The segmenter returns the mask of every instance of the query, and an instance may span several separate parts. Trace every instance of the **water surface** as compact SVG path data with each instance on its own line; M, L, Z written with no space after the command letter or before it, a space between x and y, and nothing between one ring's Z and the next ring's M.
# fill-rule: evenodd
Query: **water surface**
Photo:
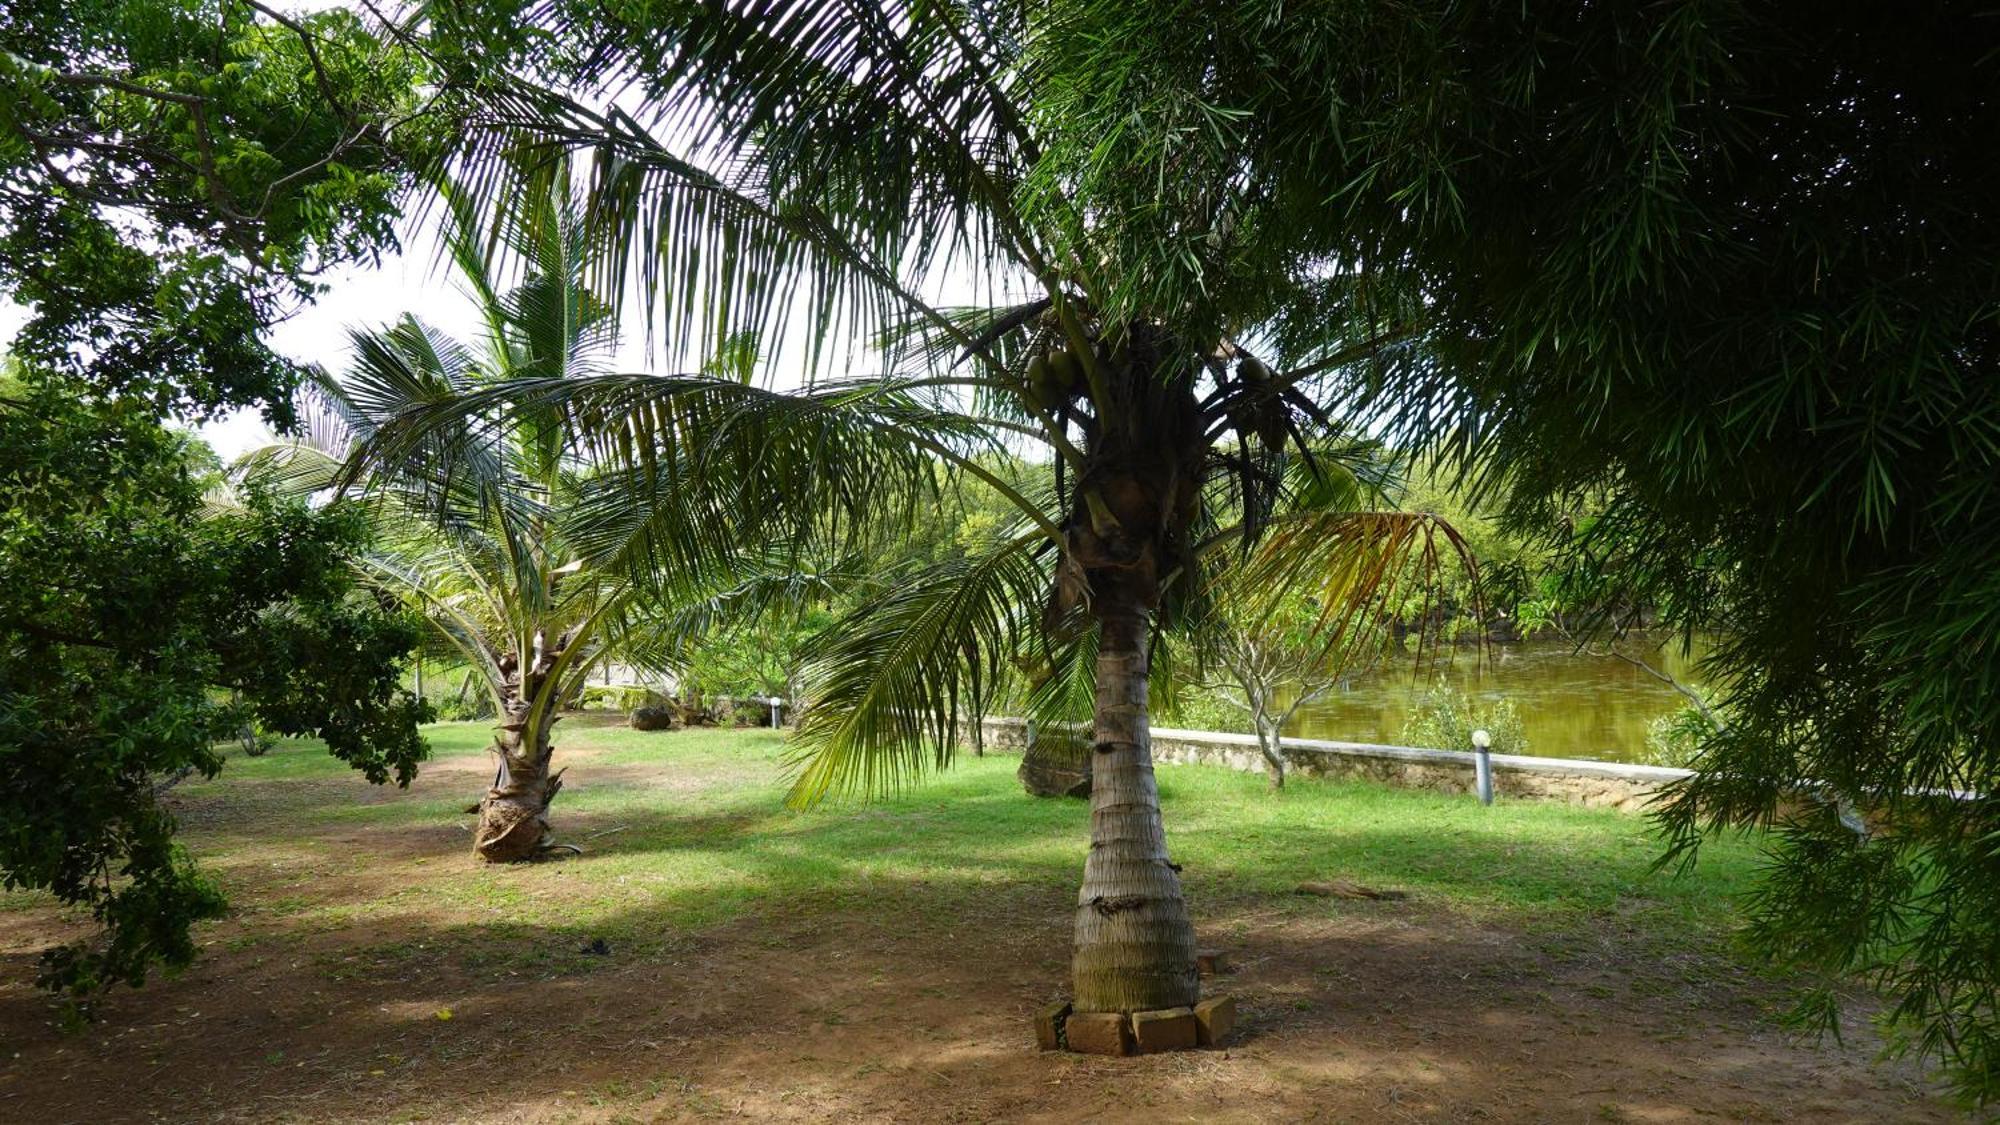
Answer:
M1532 641L1489 647L1483 660L1475 660L1472 650L1461 651L1446 665L1421 673L1408 656L1351 679L1347 686L1302 710L1285 732L1294 737L1398 744L1409 712L1433 682L1451 684L1477 700L1512 699L1528 740L1527 753L1538 756L1634 761L1645 759L1647 727L1657 717L1676 711L1684 701L1674 690L1636 666L1609 654L1579 653L1569 641ZM1625 649L1685 683L1697 684L1692 659L1682 654L1676 640L1651 650L1628 644Z

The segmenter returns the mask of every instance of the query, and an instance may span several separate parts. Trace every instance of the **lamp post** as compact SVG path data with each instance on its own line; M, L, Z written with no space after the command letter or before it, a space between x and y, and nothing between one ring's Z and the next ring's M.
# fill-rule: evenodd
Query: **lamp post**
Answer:
M1493 799L1492 768L1490 758L1491 736L1485 729L1476 729L1470 735L1474 747L1476 768L1476 791L1482 805L1491 806Z

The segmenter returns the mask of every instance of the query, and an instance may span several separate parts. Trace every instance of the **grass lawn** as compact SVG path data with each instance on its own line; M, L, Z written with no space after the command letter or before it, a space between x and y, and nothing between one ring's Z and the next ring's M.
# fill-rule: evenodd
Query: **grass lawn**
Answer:
M1242 1033L1230 1050L1122 1061L1034 1053L1028 1014L1066 989L1067 928L1086 838L1086 804L1024 796L1011 757L980 758L891 800L797 813L783 808L783 737L767 730L640 733L581 715L558 728L558 761L572 768L554 811L559 836L588 850L583 859L495 869L471 860L467 814L490 771L484 723L433 727L434 758L410 792L369 787L312 744L290 743L262 758L233 757L221 778L173 792L193 852L233 900L233 916L202 931L206 957L183 978L112 996L96 1026L66 1035L31 988L33 953L75 924L26 895L0 901L0 1047L1 1119L31 1107L56 1119L625 1120L704 1118L981 1120L1100 1115L1458 1120L1786 1118L1818 1098L1821 1120L1945 1118L1906 1068L1869 1065L1866 1054L1788 1044L1771 1021L1787 985L1752 974L1729 952L1730 899L1748 887L1758 861L1754 840L1719 839L1686 878L1652 871L1659 848L1642 819L1614 812L1505 801L1487 810L1469 799L1301 779L1274 797L1257 777L1199 766L1159 768L1167 825L1203 943L1229 950L1240 971L1206 984L1239 997ZM1294 895L1297 883L1338 878L1408 893L1400 902L1347 901ZM144 1076L113 1084L80 1081L92 1065L131 1066Z

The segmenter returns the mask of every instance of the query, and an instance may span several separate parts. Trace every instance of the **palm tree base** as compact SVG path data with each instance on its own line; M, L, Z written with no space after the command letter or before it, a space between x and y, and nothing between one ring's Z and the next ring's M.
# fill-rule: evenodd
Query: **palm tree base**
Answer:
M1234 1028L1235 1008L1233 997L1223 995L1207 998L1191 1006L1129 1013L1113 1012L1074 1012L1068 1002L1047 1006L1036 1015L1035 1030L1040 1049L1117 1056L1125 1056L1221 1046L1227 1041Z
M1089 798L1091 790L1092 768L1092 747L1089 739L1062 733L1038 732L1033 741L1025 747L1017 775L1026 792L1033 796L1045 798L1062 797Z
M536 807L509 800L498 800L490 797L480 805L480 822L475 834L475 852L481 859L495 863L518 862L534 858L542 852L549 834L545 805Z

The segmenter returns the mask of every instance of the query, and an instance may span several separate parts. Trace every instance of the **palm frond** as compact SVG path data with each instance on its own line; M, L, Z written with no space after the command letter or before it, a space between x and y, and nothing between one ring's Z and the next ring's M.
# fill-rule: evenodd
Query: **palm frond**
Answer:
M282 441L254 448L239 456L232 466L233 472L247 479L252 479L280 496L309 497L332 488L339 478L344 461L303 442Z
M864 339L898 313L928 314L910 284L974 247L1002 246L1039 273L1040 253L1012 213L1013 186L1034 146L1013 82L1009 42L1024 17L1010 10L917 4L891 12L873 4L823 2L697 5L636 16L614 9L548 4L535 17L585 64L581 78L601 91L633 91L613 108L597 111L539 81L493 79L471 98L475 120L453 158L458 174L484 199L502 198L530 178L560 175L574 156L587 156L591 223L630 251L608 264L600 289L645 294L649 317L666 332L669 361L693 361L729 335L748 329L768 337L782 323L807 325L815 365L833 327L842 325Z
M687 638L702 637L724 627L752 625L776 615L793 614L847 590L864 589L879 582L858 557L825 568L801 567L795 554L781 551L746 563L726 580L698 593L681 592L662 599L663 590L646 589L647 596L661 599L653 606L653 627L664 636Z
M477 615L468 612L456 597L438 581L438 576L419 565L412 565L410 560L375 553L360 556L358 564L365 579L401 598L418 605L437 635L445 640L459 657L478 670L488 685L496 685L503 679L498 664L499 650L495 643L494 630L482 624Z
M1094 624L1073 629L1067 640L1052 644L1046 643L1050 634L1044 631L1029 651L1016 659L1029 687L1024 703L1025 717L1042 729L1089 736L1094 720L1095 682L1099 632Z
M1445 567L1457 565L1471 577L1475 601L1479 587L1477 563L1460 533L1442 518L1426 513L1319 510L1289 513L1275 518L1269 533L1252 556L1228 568L1216 583L1216 598L1244 621L1262 621L1276 611L1282 598L1304 594L1319 608L1316 632L1323 638L1325 658L1344 663L1355 660L1382 641L1401 594L1414 590L1420 600L1418 661L1426 656L1425 644L1444 617L1433 599ZM1473 619L1484 620L1483 610L1475 604Z
M792 765L798 772L789 799L796 805L810 805L832 794L880 794L951 762L964 724L979 722L980 710L1006 676L1010 658L1023 649L1036 623L1032 610L1048 587L1051 552L1039 532L995 539L976 554L954 557L900 578L890 592L865 604L826 632L808 662L807 675L815 702L800 726Z
M308 497L336 487L344 464L367 427L337 381L316 367L296 392L292 409L298 422L282 439L252 449L239 456L231 466L232 476L256 479L260 485L287 496Z
M774 538L828 544L876 519L906 519L934 497L937 457L981 474L1029 516L1048 523L1039 506L975 463L978 454L1000 448L979 420L928 403L893 381L834 382L801 392L781 392L701 375L616 375L574 379L522 380L472 389L449 400L408 410L376 431L369 443L371 457L388 463L437 455L436 443L459 439L465 417L491 419L483 425L501 431L523 414L548 412L582 442L576 454L606 467L589 508L576 519L577 548L605 559L634 548L659 496L679 496L696 512L754 514L766 522ZM617 489L627 492L633 511L618 512ZM692 536L700 531L678 515L674 525Z

